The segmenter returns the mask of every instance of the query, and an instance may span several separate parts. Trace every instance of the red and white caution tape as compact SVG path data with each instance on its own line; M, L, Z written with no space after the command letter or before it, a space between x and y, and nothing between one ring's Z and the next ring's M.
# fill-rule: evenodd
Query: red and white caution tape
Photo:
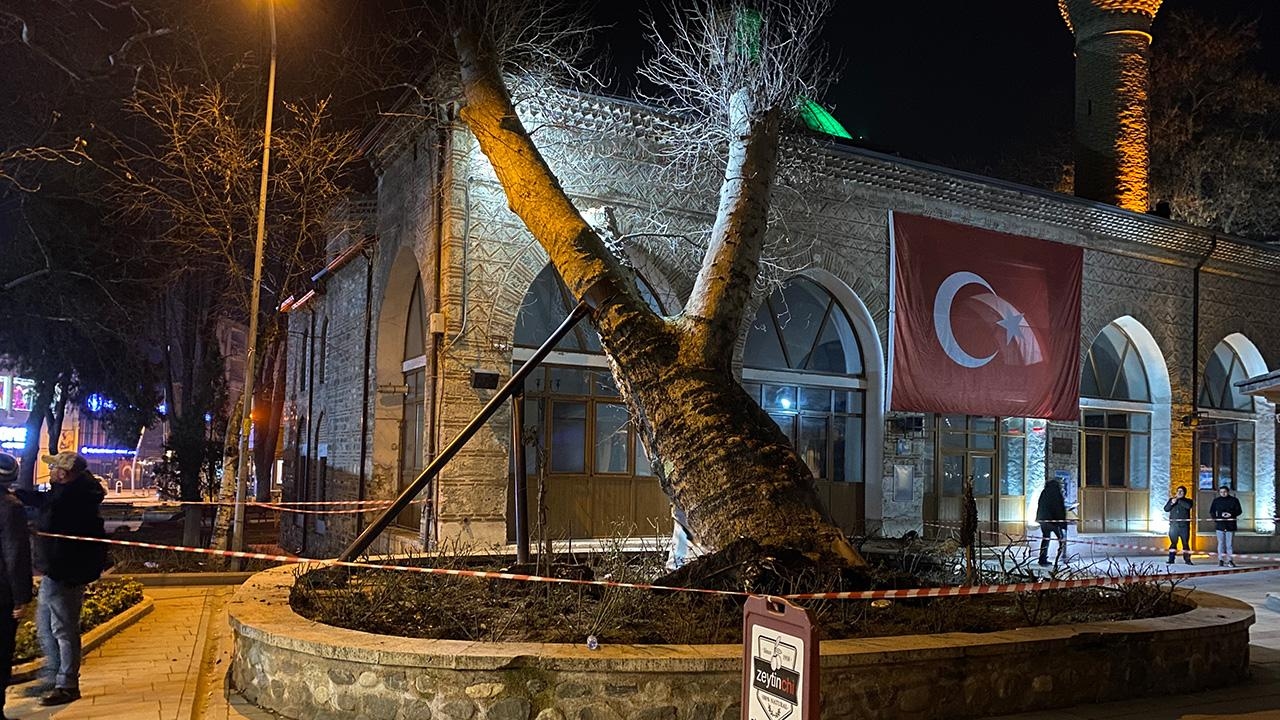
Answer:
M497 580L595 586L656 591L686 592L722 596L750 596L748 592L673 587L608 580L587 580L491 571L409 566L379 563L341 561L336 559L310 559L286 555L218 550L103 538L91 538L51 533L38 533L46 537L218 556L292 563L299 562L321 565ZM1241 568L1174 573L1132 574L1120 577L1107 577L969 586L950 586L922 588L793 594L780 596L792 600L864 600L930 598L1042 591L1074 588L1112 586L1144 582L1156 582L1274 570L1280 570L1280 564Z

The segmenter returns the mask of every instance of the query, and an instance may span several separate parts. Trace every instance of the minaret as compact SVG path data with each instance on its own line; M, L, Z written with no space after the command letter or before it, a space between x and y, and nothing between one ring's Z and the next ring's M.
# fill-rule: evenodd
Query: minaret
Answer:
M1076 39L1075 156L1075 195L1145 213L1149 208L1150 27L1163 0L1058 0L1059 10Z

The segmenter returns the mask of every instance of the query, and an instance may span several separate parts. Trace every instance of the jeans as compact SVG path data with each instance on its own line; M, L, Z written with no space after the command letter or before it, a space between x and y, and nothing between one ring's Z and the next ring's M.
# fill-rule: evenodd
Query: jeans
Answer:
M1039 562L1043 564L1048 562L1048 550L1050 542L1050 534L1055 535L1058 540L1058 551L1057 556L1061 557L1064 553L1064 530L1063 526L1060 522L1050 521L1041 521L1040 526L1042 536L1039 554Z
M46 576L40 581L36 614L37 633L46 661L44 673L52 679L55 687L79 690L79 672L81 661L81 639L79 629L79 621L85 586L59 582Z
M1233 543L1234 531L1216 530L1217 544L1217 552L1219 561L1227 560L1231 560L1233 552Z
M1169 551L1172 552L1178 548L1178 541L1181 540L1183 551L1189 551L1190 523L1187 521L1171 520L1170 528L1168 534L1170 544Z

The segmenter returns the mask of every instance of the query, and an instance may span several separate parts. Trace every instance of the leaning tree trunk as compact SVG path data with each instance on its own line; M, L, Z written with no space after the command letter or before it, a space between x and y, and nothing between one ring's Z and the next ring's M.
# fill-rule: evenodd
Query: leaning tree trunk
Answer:
M271 345L266 357L271 359L264 363L263 376L269 382L263 382L254 404L259 410L255 412L253 420L255 445L252 458L257 479L256 501L267 502L271 499L275 454L281 430L286 391L285 343L277 339Z
M18 482L18 487L29 490L34 489L35 469L40 456L40 432L54 398L55 381L47 377L37 378L36 395L30 408L28 417L24 423L25 433L25 443L22 451ZM50 452L58 452L52 446Z
M686 313L673 321L659 317L639 298L633 275L623 267L573 205L516 114L501 75L497 52L472 27L456 27L454 39L460 62L465 105L461 113L494 168L510 206L542 246L576 298L592 297L597 306L592 315L622 395L661 466L659 474L668 497L684 512L699 542L717 549L743 537L764 545L790 548L824 561L856 566L863 562L842 533L821 511L812 474L768 415L749 397L733 376L730 357L758 269L778 142L777 112L753 107L745 92L734 97L730 147L716 226Z

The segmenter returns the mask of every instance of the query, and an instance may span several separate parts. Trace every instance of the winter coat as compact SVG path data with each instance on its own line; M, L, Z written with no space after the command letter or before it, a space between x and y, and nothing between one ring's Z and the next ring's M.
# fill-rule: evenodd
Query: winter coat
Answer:
M32 569L30 539L24 507L17 497L6 489L0 488L0 608L8 608L29 603L32 598Z
M1221 531L1235 532L1237 528L1236 518L1242 514L1242 507L1237 497L1229 495L1225 497L1219 496L1214 498L1210 508L1210 517L1214 519L1216 530Z
M106 538L104 523L99 512L105 493L99 481L90 473L86 471L64 483L53 483L47 493L24 493L23 499L30 499L37 508L35 526L37 531L84 537ZM82 586L99 578L106 564L106 544L37 536L35 543L35 565L42 574L59 582Z
M1190 520L1192 515L1193 503L1191 498L1183 498L1169 498L1164 507L1164 511L1168 513L1170 522L1169 532L1171 537L1178 534L1190 533Z
M1065 501L1058 483L1050 481L1045 486L1039 497L1036 514L1036 521L1042 524L1048 524L1059 527L1065 526L1066 514Z

